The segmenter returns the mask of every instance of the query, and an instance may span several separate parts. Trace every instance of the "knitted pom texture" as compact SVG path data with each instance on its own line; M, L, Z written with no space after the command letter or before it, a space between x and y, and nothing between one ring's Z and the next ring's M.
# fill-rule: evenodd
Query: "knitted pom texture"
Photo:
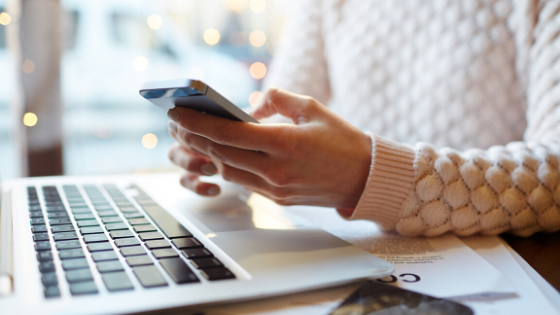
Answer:
M421 235L434 236L450 231L461 236L465 236L477 233L493 235L508 231L521 236L527 236L539 231L552 232L560 229L560 178L558 158L560 151L560 146L545 146L539 145L532 148L523 143L511 143L506 146L495 146L485 151L472 150L462 153L449 149L436 150L430 145L419 143L416 147L417 157L415 163L416 172L411 192L403 203L396 228L401 234L413 236Z

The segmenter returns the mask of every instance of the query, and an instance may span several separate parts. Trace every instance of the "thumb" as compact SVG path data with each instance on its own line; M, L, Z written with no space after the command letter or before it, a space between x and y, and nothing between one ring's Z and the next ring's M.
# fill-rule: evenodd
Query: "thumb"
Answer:
M258 120L269 117L275 114L279 114L292 119L295 124L302 124L311 121L312 117L312 106L316 105L317 101L310 97L290 92L276 88L271 88L266 91L264 96L252 112L252 117Z

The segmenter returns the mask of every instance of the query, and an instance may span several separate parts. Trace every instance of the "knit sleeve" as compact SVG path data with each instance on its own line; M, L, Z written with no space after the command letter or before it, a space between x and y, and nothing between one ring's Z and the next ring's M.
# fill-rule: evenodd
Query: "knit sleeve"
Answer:
M408 146L372 135L373 149L371 169L364 193L350 219L368 219L381 223L384 229L395 229L403 235L416 236L436 236L450 231L461 236L476 234L494 235L504 232L510 232L522 236L528 236L539 231L552 232L560 230L560 175L559 171L560 151L560 1L536 2L535 7L527 6L525 18L529 18L527 32L522 36L527 44L525 54L520 50L520 57L525 58L526 82L528 107L527 114L528 125L522 142L510 143L504 146L495 146L485 150L473 149L461 152L450 148L435 149L431 144L419 143L414 146Z
M311 96L324 104L328 104L330 93L322 32L321 13L321 1L315 0L301 0L293 3L296 5L283 31L278 49L274 54L269 73L266 78L263 85L266 88L273 86L297 93Z

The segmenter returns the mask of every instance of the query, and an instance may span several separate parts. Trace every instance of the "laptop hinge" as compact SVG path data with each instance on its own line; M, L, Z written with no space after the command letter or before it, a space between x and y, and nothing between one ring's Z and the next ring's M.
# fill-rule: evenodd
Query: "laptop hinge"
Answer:
M11 202L11 195L10 190L4 191L0 189L1 194L0 205L0 296L5 296L11 294L13 290L13 226Z

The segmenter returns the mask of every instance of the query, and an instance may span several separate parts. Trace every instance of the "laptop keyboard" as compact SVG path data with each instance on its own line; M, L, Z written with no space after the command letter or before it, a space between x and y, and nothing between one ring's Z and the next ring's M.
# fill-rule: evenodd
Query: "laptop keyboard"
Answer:
M178 284L201 283L199 276L211 281L235 279L235 275L228 269L198 240L173 217L136 186L135 188L139 193L135 198L140 207L132 203L120 189L112 184L106 184L101 188L95 185L83 185L85 196L76 185L64 185L62 190L68 202L67 209L56 186L41 186L42 194L38 193L36 187L27 187L30 222L45 297L50 298L61 297L57 273L62 274L68 283L71 295L98 294L98 288L93 279L93 273L99 273L105 286L109 292L135 289L123 264L130 266L139 283L145 288L168 286L167 281L156 264L160 265L173 281ZM92 264L88 263L86 256L91 257ZM58 256L58 260L53 259L54 254ZM110 198L106 198L103 189Z

